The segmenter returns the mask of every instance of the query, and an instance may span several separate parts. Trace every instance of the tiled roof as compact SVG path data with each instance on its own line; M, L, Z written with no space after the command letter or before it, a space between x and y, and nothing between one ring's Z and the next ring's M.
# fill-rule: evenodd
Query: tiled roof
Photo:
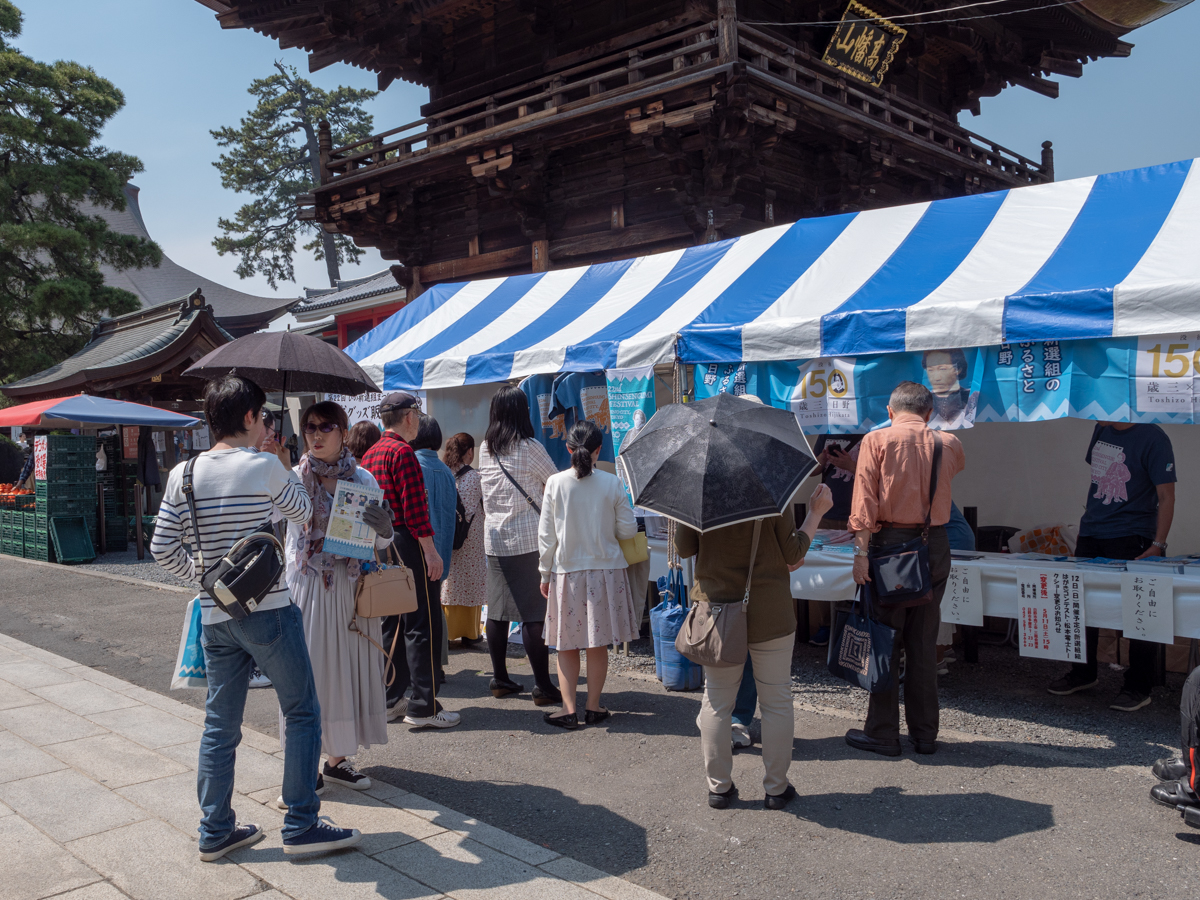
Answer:
M85 372L90 374L124 365L155 354L167 348L185 334L203 310L190 305L187 297L112 319L103 319L96 327L88 344L76 354L49 368L4 387L8 389L28 388L56 383ZM223 337L233 340L222 328Z
M355 279L339 280L337 287L320 289L305 288L305 299L292 310L294 314L309 313L389 293L398 292L403 296L404 288L397 283L389 269L375 274Z
M179 265L165 255L160 266L116 271L107 266L102 267L106 285L131 291L140 298L144 307L152 307L190 294L199 288L219 321L229 327L248 325L263 326L297 301L289 298L255 296L218 284ZM104 219L115 232L150 238L140 211L139 188L128 183L124 189L127 200L125 211L89 206L85 210Z

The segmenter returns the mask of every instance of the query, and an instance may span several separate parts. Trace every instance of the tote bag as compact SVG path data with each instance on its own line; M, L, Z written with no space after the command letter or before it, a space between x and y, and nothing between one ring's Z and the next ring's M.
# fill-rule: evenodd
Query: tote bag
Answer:
M887 692L893 685L892 658L896 630L870 617L871 597L868 585L859 585L856 599L856 609L836 612L834 627L828 647L827 665L832 674L872 693Z
M206 667L204 653L201 641L202 629L202 611L199 597L190 600L186 609L181 637L171 684L171 690L191 688L207 689Z
M656 675L668 691L688 691L700 689L703 683L703 667L691 662L676 650L675 640L689 611L683 602L686 592L682 569L671 569L668 575L658 578L658 586L662 601L650 611L651 628L655 653Z

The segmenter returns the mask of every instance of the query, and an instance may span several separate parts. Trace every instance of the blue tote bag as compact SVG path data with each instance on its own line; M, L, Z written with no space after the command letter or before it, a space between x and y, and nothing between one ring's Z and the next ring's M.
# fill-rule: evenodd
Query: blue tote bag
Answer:
M658 578L658 587L662 601L650 611L651 629L653 637L657 677L668 691L689 691L699 689L703 683L703 667L691 662L676 650L675 640L687 616L686 593L682 569L671 569L668 575Z
M832 674L866 690L870 693L887 692L893 684L892 657L896 630L870 617L871 591L867 585L859 585L856 597L856 607L848 611L837 611L833 631L828 647L828 668Z
M191 600L187 607L176 661L172 677L171 689L207 688L205 657L201 640L202 634L202 613L200 597Z

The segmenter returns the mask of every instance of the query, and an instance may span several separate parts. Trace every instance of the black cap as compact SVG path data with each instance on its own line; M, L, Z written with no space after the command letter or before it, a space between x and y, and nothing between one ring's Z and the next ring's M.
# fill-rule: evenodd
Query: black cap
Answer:
M392 392L385 396L379 407L380 412L390 412L403 410L412 408L420 410L420 403L417 397L410 393L403 391Z

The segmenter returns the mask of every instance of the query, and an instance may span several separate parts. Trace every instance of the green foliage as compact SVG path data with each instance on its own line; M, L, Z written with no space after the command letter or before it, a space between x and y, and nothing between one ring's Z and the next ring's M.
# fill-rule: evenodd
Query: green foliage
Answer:
M125 208L124 183L143 166L137 158L96 145L104 125L125 105L121 91L87 67L71 62L40 63L21 53L11 42L20 35L22 16L10 0L0 0L0 194L5 198L0 207L0 383L37 372L80 350L101 315L131 312L140 306L135 294L105 286L99 265L123 269L159 264L162 254L153 242L112 232L101 217L80 209L81 202L118 210Z
M4 435L0 434L0 483L13 483L19 476L26 456L17 444Z
M340 87L328 92L299 77L295 69L276 62L278 74L253 81L248 91L258 102L237 128L227 127L211 132L220 147L228 149L214 163L225 187L256 198L239 209L233 219L220 218L217 223L223 234L212 241L220 255L235 254L241 258L235 272L244 279L260 272L274 289L280 281L294 281L293 259L300 236L312 237L302 248L326 263L332 285L339 275L340 263L357 262L364 253L347 236L325 233L317 223L298 221L297 195L311 191L318 181L319 155L317 136L318 124L323 120L330 122L334 146L360 141L371 134L373 119L361 106L376 95L373 91Z

